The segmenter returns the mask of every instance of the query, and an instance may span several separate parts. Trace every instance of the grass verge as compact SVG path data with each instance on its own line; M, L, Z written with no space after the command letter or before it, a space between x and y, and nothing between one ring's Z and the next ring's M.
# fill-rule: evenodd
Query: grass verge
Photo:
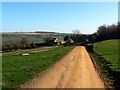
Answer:
M116 90L120 88L120 71L119 62L118 53L119 55L118 50L118 41L120 40L107 40L105 41L94 43L94 46L92 48L89 46L87 46L87 50L89 53L95 65L95 66L101 75L102 78L104 79L106 87L108 88L111 87L116 89Z
M3 75L2 77L3 81L2 79L2 84L3 88L18 88L23 84L28 81L29 81L38 74L42 72L52 65L57 61L64 56L74 48L69 46L67 47L58 47L51 50L46 51L42 52L33 53L28 56L12 56L10 55L6 56L6 55L2 57L2 75Z

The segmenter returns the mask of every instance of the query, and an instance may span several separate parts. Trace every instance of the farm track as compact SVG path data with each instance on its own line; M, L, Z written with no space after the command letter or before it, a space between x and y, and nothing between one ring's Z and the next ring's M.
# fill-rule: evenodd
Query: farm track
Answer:
M100 78L100 77L97 72L96 72L93 64L84 46L78 46L74 48L69 54L64 57L59 61L51 68L46 71L42 76L38 77L35 79L30 83L23 86L21 87L24 88L105 88L104 83Z

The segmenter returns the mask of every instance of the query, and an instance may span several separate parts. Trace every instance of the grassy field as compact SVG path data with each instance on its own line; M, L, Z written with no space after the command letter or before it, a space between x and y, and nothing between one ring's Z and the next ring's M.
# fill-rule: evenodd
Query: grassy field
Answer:
M118 57L119 53L118 52L118 40L109 40L100 42L94 44L94 52L97 53L102 57L112 64L110 67L112 70L119 71L120 69L119 65L118 61L119 63Z
M30 54L34 53L39 52L50 50L56 48L55 46L47 46L49 47L46 46L44 47L35 48L29 49L25 49L15 50L8 52L4 52L3 51L2 56L11 56L12 54L12 56L16 55L20 55L26 53L30 53Z
M61 58L73 49L74 48L69 46L67 47L57 47L47 51L38 52L34 53L32 53L28 56L14 55L12 55L8 53L8 56L7 54L3 55L2 60L2 66L3 72L2 70L3 75L3 79L2 84L3 88L17 88L19 87L27 81L29 81L38 74L42 72L52 65ZM22 52L24 52L23 50Z
M119 54L118 43L120 40L105 40L107 41L103 41L95 43L94 42L93 48L93 52L88 51L90 52L89 53L91 57L92 58L96 68L97 68L99 72L104 79L106 87L111 87L111 86L116 88L116 90L120 88L119 84L120 86L120 61Z

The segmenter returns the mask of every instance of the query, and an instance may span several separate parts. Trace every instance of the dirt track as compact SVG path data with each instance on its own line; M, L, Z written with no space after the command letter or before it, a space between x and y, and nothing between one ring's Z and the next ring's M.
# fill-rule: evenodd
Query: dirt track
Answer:
M32 82L28 85L27 85L23 87L34 88L103 88L105 87L104 84L95 70L95 69L91 60L85 48L86 47L80 46L78 46L75 48L67 55L54 65L51 69L47 70L45 74L40 77L37 78Z

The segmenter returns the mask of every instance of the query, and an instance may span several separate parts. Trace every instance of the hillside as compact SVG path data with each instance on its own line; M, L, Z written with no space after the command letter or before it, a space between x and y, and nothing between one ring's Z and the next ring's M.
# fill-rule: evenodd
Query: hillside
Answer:
M65 33L61 33L51 32L3 32L2 34L2 38L3 42L7 42L13 40L13 39L16 40L20 40L21 38L25 38L29 40L29 42L42 42L40 43L44 42L44 38L48 36L57 37L59 36L63 37L69 34Z

